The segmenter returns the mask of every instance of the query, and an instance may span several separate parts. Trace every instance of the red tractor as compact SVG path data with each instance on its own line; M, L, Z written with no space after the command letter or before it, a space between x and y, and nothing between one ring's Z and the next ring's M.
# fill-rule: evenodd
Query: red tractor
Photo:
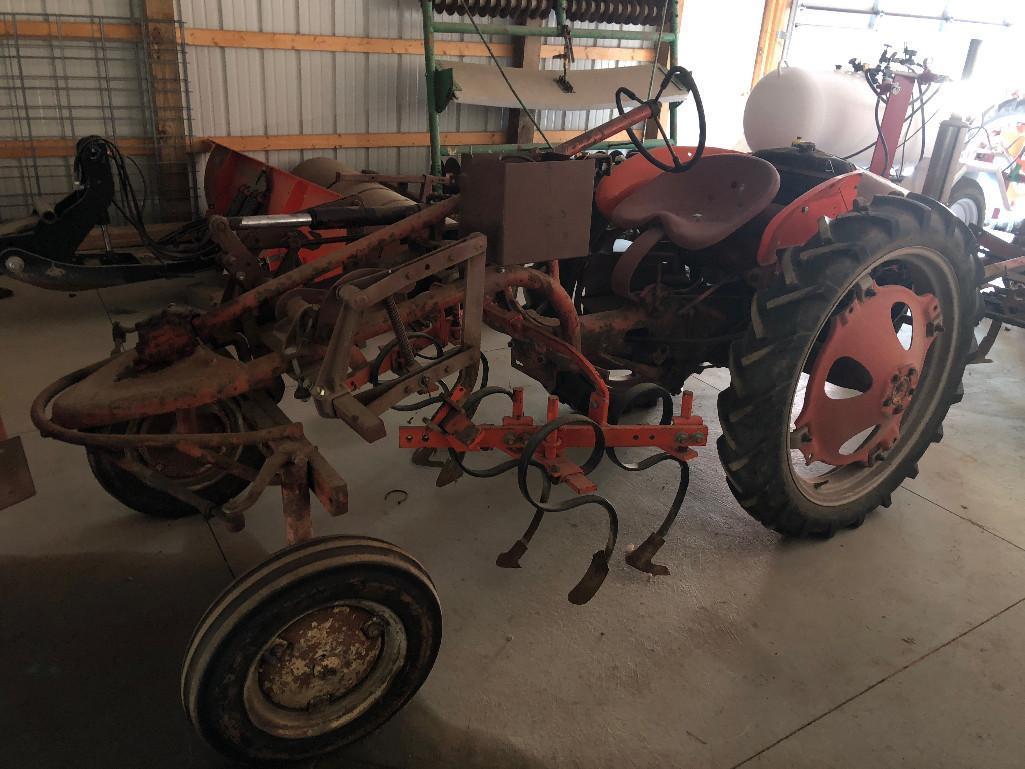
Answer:
M524 535L497 559L500 566L517 566L545 513L590 505L608 519L608 537L569 596L573 603L589 601L604 580L616 542L619 512L589 477L603 457L632 472L669 460L680 467L680 485L662 525L626 560L650 575L668 572L652 560L684 502L690 460L708 435L682 387L689 376L711 366L730 368L731 384L720 396L718 449L732 493L756 520L786 535L824 537L859 524L909 476L962 393L961 380L979 313L980 268L973 235L944 207L804 144L750 155L698 146L649 149L630 128L659 114L656 96L552 151L469 158L443 178L339 173L323 187L356 183L403 189L401 205L364 205L358 196L333 201L331 191L230 153L213 157L207 174L207 199L226 202L263 184L262 200L278 200L270 215L211 215L210 228L227 281L223 302L207 312L177 306L114 336L137 333L136 346L65 377L41 392L32 409L42 434L85 446L98 481L117 499L139 511L168 518L201 512L236 528L267 485L281 486L288 546L226 589L199 623L184 664L181 696L190 719L213 746L234 758L266 760L311 757L356 739L383 723L409 700L430 671L440 642L441 616L437 595L422 565L396 546L368 538L312 536L310 490L333 515L346 512L346 483L278 406L287 376L324 418L342 420L369 441L386 435L380 415L389 408L431 409L423 426L401 428L397 440L419 463L441 465L441 482L513 471L534 515ZM525 414L523 392L480 383L482 322L510 336L513 363L551 394L544 416ZM638 152L623 160L585 151L627 128ZM510 414L494 425L476 421L478 405L489 396L510 400ZM659 450L636 465L622 461L616 450L640 446ZM668 74L691 92L702 116L698 91L686 70ZM481 450L504 458L484 468L467 457ZM631 421L656 404L662 407L655 423ZM590 450L586 461L571 461L572 448ZM553 501L555 484L572 493ZM527 481L542 478L539 495Z

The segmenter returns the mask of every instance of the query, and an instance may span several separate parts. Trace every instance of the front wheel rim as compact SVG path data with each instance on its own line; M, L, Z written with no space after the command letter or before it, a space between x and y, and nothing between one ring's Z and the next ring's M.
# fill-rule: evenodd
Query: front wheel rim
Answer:
M347 598L306 612L272 634L251 662L243 690L244 707L252 723L267 734L286 739L308 738L336 731L360 717L383 698L402 667L407 655L408 641L403 623L393 611L377 602Z

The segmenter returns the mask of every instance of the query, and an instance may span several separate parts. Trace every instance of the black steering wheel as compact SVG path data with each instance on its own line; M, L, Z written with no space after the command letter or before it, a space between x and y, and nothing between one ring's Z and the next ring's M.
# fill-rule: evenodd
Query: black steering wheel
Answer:
M702 157L706 141L706 123L702 100L698 88L691 72L683 67L675 66L668 70L655 96L647 102L641 99L627 87L620 87L615 94L616 106L621 117L627 112L623 104L624 95L638 104L649 103L652 108L652 119L655 123L662 139L669 150L674 163L668 164L658 159L645 147L643 139L637 135L631 125L625 129L636 150L653 165L663 171L675 173L684 172L692 168ZM660 104L659 100L666 89L678 77L693 96L698 118L699 139L692 158L685 162L681 161L677 155L671 139L659 119ZM670 103L670 109L676 109L681 102Z

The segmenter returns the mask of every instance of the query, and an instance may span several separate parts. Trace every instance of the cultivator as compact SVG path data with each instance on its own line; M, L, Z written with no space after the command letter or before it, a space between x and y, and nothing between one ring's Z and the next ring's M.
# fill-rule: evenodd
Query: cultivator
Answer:
M979 268L973 236L946 208L800 144L755 156L704 146L704 113L690 72L674 67L649 101L620 88L618 117L558 147L463 160L448 173L401 177L354 173L328 161L308 161L291 175L218 147L208 165L209 228L227 284L221 302L208 312L175 306L130 328L115 327L115 355L63 378L38 395L31 416L42 434L85 447L94 473L104 489L133 509L169 518L201 512L237 530L265 488L280 486L288 547L235 582L215 601L196 629L183 667L182 700L190 718L211 745L238 759L311 757L358 738L386 721L412 696L430 671L440 642L440 607L431 581L416 559L392 545L364 537L313 537L310 509L314 495L333 516L348 509L347 483L279 406L286 376L323 418L340 420L368 442L386 437L386 410L427 410L422 425L400 427L397 439L418 464L439 468L438 484L511 472L533 516L522 536L496 559L500 567L517 568L546 514L587 508L607 519L607 536L568 597L576 605L592 600L609 573L622 511L598 491L592 474L603 458L632 473L667 462L680 469L677 489L660 524L626 561L648 575L666 575L667 567L654 561L685 501L690 462L709 437L684 380L708 366L729 366L732 382L719 398L719 450L731 491L751 515L784 534L822 536L857 525L909 475L955 401L978 313ZM702 138L693 146L652 148L631 127L659 117L659 97L671 86L694 95ZM509 337L513 366L542 385L549 395L543 416L527 414L525 389L495 387L480 347L485 324ZM629 158L587 151L625 129L639 152ZM495 423L479 418L494 400L509 401L508 413ZM636 463L620 456L627 448L655 451ZM503 458L484 466L468 457L479 452ZM654 424L642 414L660 408Z

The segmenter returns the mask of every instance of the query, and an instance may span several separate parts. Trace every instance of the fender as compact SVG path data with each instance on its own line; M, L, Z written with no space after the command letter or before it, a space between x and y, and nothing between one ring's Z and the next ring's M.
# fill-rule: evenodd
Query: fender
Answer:
M855 200L860 197L869 200L879 194L906 194L906 190L879 176L867 171L854 171L825 181L803 194L781 210L769 223L762 234L757 253L757 264L762 267L770 267L778 263L778 250L804 244L817 232L820 218L834 218L853 209Z

